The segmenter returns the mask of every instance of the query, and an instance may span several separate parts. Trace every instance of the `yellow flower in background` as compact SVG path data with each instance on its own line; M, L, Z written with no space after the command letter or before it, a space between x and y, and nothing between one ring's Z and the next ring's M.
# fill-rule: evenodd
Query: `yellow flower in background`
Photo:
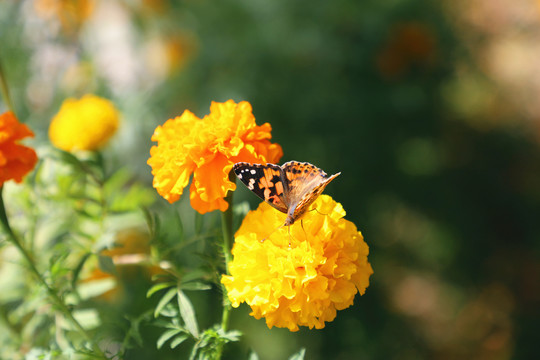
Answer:
M63 103L59 111L52 120L49 129L49 137L54 146L66 151L85 150L96 150L104 146L111 136L116 132L119 125L119 112L109 100L91 94L83 96L80 100L72 99L66 99Z
M24 138L34 136L33 132L24 124L19 123L13 112L9 111L0 115L0 188L7 180L13 180L17 182L21 182L23 177L35 167L38 158L35 151L28 147L18 144L18 141Z
M229 207L224 198L228 191L236 190L236 185L229 180L229 174L235 162L276 163L282 155L281 145L271 143L271 124L256 125L251 105L244 101L237 104L232 100L223 103L211 102L210 114L201 119L186 109L182 115L167 121L163 125L156 128L152 138L158 144L151 148L148 164L152 167L153 185L161 196L171 203L179 199L188 183L192 173L194 174L190 190L191 206L201 214L218 209L223 212Z
M235 259L229 264L230 276L224 275L222 279L233 307L238 307L243 301L252 307L251 315L258 319L264 317L269 328L273 326L287 328L291 331L298 331L300 326L321 329L336 317L336 312L352 305L356 293L363 295L369 284L369 278L373 271L367 259L369 250L361 234L353 223L344 219L345 213L341 205L327 195L321 195L311 206L302 219L289 228L285 227L278 229L284 222L286 215L278 212L266 203L261 203L257 210L249 212L235 235L235 241L232 252Z

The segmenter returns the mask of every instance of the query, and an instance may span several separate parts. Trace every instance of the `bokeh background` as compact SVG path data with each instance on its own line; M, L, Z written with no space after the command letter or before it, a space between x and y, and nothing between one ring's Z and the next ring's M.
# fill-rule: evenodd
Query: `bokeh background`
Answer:
M530 359L540 355L540 3L536 0L337 0L333 1L237 0L210 1L126 0L52 0L20 1L0 1L0 58L18 116L36 131L35 144L47 142L48 124L64 99L94 93L112 100L122 113L122 127L104 154L111 167L127 169L134 179L151 187L150 167L146 166L154 127L188 109L201 117L209 112L210 101L247 100L252 104L258 123L271 122L274 141L282 145L285 154L282 160L310 161L330 173L343 172L325 191L346 208L347 218L357 225L368 243L374 272L368 291L323 330L303 330L295 334L283 329L267 329L264 321L250 318L246 307L233 311L232 327L245 332L241 345L232 346L226 354L229 359L247 358L248 348L254 349L262 359L283 359L305 346L308 359ZM144 309L145 289L133 288L131 309ZM256 206L257 199L242 188L237 197ZM144 355L140 349L129 355L134 359ZM160 358L173 358L174 353L163 353Z

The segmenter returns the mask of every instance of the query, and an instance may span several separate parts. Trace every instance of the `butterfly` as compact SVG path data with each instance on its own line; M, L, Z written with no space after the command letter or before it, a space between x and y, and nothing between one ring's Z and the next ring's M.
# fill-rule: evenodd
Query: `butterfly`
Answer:
M309 206L315 201L329 183L341 173L339 173L329 176L324 171L309 163L305 162L289 161L281 166L274 164L254 164L243 162L235 163L233 168L237 176L249 189L266 202L276 209L288 215L283 226L290 226L304 214Z

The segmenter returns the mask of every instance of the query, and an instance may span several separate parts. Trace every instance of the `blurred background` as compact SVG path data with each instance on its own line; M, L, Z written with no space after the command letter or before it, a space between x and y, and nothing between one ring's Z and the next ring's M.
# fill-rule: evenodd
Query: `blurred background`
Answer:
M237 0L210 1L126 0L47 0L25 1L0 1L0 59L18 116L36 132L35 144L46 143L48 124L64 99L94 93L112 100L122 113L122 127L104 154L111 167L128 169L134 179L151 187L151 171L147 164L153 128L188 109L200 117L209 113L210 101L249 100L258 123L271 122L273 139L285 149L282 161L308 161L330 173L343 172L325 191L346 208L347 216L362 232L370 248L369 258L374 270L368 291L322 330L302 330L296 334L284 329L267 329L264 321L251 318L245 306L233 311L232 328L244 331L243 344L232 346L226 354L231 359L247 358L248 348L254 349L262 359L283 359L305 346L308 359L529 359L540 356L540 46L540 0L337 0L333 1ZM130 301L144 304L146 287L134 291ZM256 205L257 199L244 190L237 197ZM155 194L156 201L165 208L165 202ZM144 352L130 354L134 360Z

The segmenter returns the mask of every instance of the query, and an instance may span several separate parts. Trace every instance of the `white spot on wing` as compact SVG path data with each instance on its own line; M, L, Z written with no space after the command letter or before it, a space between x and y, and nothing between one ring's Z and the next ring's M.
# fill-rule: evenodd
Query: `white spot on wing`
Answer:
M249 180L248 189L252 190L254 189L255 179L253 179L253 178Z
M251 174L255 175L256 174L256 170L253 169L249 172L251 172Z

